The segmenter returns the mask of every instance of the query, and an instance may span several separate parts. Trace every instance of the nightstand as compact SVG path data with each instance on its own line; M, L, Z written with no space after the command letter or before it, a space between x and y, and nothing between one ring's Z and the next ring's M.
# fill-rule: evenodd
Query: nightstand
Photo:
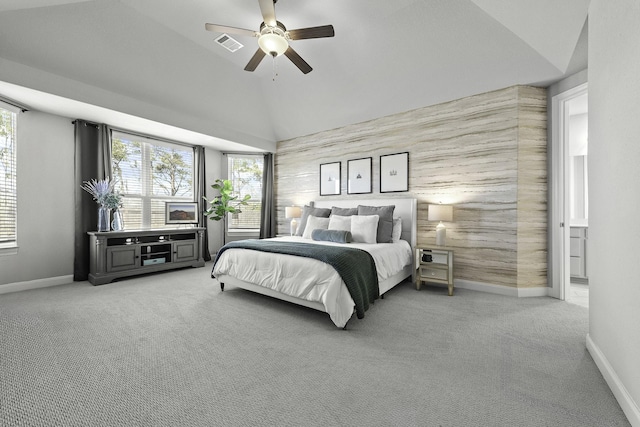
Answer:
M454 288L453 279L453 249L440 246L417 246L418 264L418 273L416 277L416 289L420 290L422 282L429 282L448 285L448 295L452 297Z

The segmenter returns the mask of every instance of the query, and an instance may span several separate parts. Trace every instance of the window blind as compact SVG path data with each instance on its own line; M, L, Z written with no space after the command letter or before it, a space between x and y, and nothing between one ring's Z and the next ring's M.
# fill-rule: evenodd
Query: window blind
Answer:
M186 146L152 139L119 131L112 131L112 175L116 183L116 190L123 195L123 206L122 211L125 227L129 229L144 228L161 228L168 227L165 223L165 201L194 201L194 148Z
M261 213L262 185L262 179L264 167L264 155L252 155L228 154L228 174L235 196L241 198L248 194L251 196L246 206L241 206L241 213L232 215L228 223L229 230L235 230L260 229Z
M0 247L6 247L15 246L17 241L17 175L16 148L17 117L19 109L6 103L0 102Z

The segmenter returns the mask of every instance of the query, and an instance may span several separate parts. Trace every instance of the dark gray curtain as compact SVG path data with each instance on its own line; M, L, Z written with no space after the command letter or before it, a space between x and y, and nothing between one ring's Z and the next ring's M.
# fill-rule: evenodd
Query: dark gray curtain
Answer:
M97 230L97 215L98 207L90 194L81 189L83 182L93 179L103 179L110 176L111 170L110 156L111 146L111 131L108 126L95 124L78 119L74 121L75 155L74 167L75 215L74 266L74 281L86 281L89 273L89 239L87 232Z
M266 238L275 237L277 232L276 213L274 195L274 158L272 153L266 153L264 156L264 163L262 187L261 221L260 232L260 238Z
M204 232L202 245L203 257L205 261L210 261L211 257L209 252L208 239L208 219L201 214L206 210L206 201L202 198L206 195L205 172L205 149L201 146L194 147L195 171L195 196L199 211L199 226L205 228Z

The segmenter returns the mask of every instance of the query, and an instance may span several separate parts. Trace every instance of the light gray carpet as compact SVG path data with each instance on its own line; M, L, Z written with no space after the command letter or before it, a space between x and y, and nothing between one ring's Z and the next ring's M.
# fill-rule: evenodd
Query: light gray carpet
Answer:
M351 319L346 332L335 327L326 314L237 289L220 290L210 277L210 265L204 268L184 270L131 279L95 287L85 282L0 296L0 426L343 426L625 426L629 424L585 348L587 309L548 298L513 298L462 290L448 298L444 289L428 288L416 292L410 283L403 283L370 309L363 320Z

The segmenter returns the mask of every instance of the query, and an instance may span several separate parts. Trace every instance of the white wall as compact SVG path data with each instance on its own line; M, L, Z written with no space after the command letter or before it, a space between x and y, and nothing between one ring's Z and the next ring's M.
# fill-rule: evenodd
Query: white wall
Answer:
M137 98L128 94L118 93L25 65L0 57L0 80L8 83L74 100L138 117L243 144L271 151L275 149L273 130L268 115L262 113L266 107L261 108L261 102L249 103L237 108L230 107L229 100L235 99L238 90L242 93L249 91L254 95L259 92L258 87L250 89L255 83L248 80L228 84L223 93L216 91L211 87L200 87L203 97L198 97L203 104L196 103L197 99L193 99L188 105L177 104L177 99L163 103L158 101L158 96L166 96L167 92L161 94L150 91L144 96ZM33 103L26 101L26 105L41 105L40 109L53 114L58 112L50 110L51 101ZM89 110L90 117L85 116L81 117L90 121L101 122L100 114ZM20 98L4 94L10 98L20 101ZM158 77L152 76L150 82ZM139 95L141 88L136 88ZM219 102L220 98L227 101ZM251 117L251 121L244 118ZM221 63L219 67L226 66ZM238 130L242 126L242 132Z
M35 111L19 114L17 133L18 242L18 254L0 256L0 285L73 275L74 197L73 187L74 171L74 130L71 119Z
M640 265L639 261L640 223L638 216L640 209L640 170L638 163L640 156L640 45L640 3L636 0L591 0L589 17L589 115L590 231L589 250L593 261L590 265L590 331L587 340L590 351L632 424L640 427L640 290Z

